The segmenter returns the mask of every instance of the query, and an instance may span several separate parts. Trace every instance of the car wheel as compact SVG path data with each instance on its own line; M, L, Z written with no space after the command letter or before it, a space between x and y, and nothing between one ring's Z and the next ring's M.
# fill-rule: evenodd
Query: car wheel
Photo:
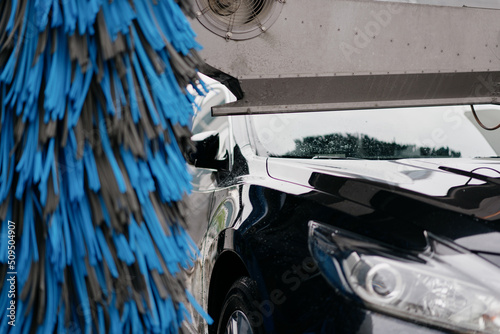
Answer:
M264 333L263 326L263 316L254 305L259 305L259 300L257 291L256 282L247 277L242 277L234 283L227 294L221 314L217 333L222 334L259 334Z

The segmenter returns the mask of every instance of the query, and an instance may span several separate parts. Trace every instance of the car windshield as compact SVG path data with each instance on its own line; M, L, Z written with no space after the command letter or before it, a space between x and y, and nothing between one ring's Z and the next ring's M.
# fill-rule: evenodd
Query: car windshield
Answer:
M446 106L444 107L429 107L364 110L254 115L247 116L252 125L257 155L273 157L316 159L392 159L437 157L464 158L491 157L500 155L500 131L487 131L481 128L474 119L470 106ZM500 121L500 107L485 105L476 107L477 114L483 124L492 126Z

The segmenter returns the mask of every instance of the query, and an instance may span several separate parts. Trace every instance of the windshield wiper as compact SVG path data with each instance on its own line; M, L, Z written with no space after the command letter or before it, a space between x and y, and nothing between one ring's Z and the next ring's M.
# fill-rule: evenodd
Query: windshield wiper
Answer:
M322 155L316 155L311 158L311 159L315 159L334 160L362 160L362 158L352 157L347 156L340 154L324 154Z
M468 177L480 180L482 181L500 185L500 178L497 178L491 177L476 173L458 169L449 167L441 166L437 167L441 170ZM487 168L494 171L500 174L498 171L491 168Z

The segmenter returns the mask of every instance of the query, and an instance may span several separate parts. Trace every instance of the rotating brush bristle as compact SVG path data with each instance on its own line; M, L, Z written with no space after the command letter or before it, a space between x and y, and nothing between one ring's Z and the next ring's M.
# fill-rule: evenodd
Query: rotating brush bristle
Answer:
M186 306L190 303L209 319L184 287L182 267L188 267L197 250L185 230L180 207L183 195L190 190L190 179L183 156L184 145L189 139L189 126L192 115L192 98L183 87L197 80L196 68L201 64L196 52L199 46L181 8L190 11L188 2L180 0L85 0L11 0L0 2L0 90L1 114L0 151L0 217L2 221L0 244L0 277L3 287L0 296L0 309L4 310L15 302L15 327L7 321L0 322L0 332L76 332L125 333L132 332L177 333L189 316ZM6 281L12 275L16 276L16 290L13 299ZM6 251L14 244L14 256ZM14 258L14 268L8 264Z

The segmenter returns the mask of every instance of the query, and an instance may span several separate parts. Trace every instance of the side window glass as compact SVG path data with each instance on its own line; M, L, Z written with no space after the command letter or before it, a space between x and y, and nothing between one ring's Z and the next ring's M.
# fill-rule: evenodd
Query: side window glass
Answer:
M202 75L199 75L209 89L209 92L204 96L197 96L195 102L198 106L193 121L192 131L193 135L208 131L214 131L219 133L220 148L217 156L217 160L230 159L230 147L231 143L230 136L229 120L227 116L212 117L211 112L211 108L214 106L232 102L236 100L234 96L225 86L214 80Z
M217 160L223 160L228 156L229 142L228 138L229 136L229 129L228 118L227 116L213 117L211 115L211 107L220 103L219 102L225 103L223 99L221 100L220 92L212 90L206 96L194 118L192 131L193 135L196 134L208 131L214 131L218 133L220 145L219 152L217 156Z
M230 149L230 143L233 141L229 138L231 132L228 117L211 117L211 110L212 106L228 103L237 100L226 87L212 79L200 74L200 77L204 82L209 91L203 96L198 96L197 92L191 87L187 88L195 98L195 116L194 116L191 130L193 135L200 134L206 132L216 132L219 137L219 150L216 155L215 160L223 164L227 163L228 168L232 168L232 153ZM188 165L192 178L191 183L195 192L213 191L226 175L228 172L220 173L214 173L213 169L205 168L196 168L192 165Z
M219 131L219 135L220 145L219 152L217 156L217 160L223 160L227 158L229 158L229 151L230 147L229 138L229 128L227 123L226 121L226 125L224 128Z
M211 112L211 108L214 106L227 103L232 101L230 93L221 83L208 85L210 91L204 96L199 96L195 99L199 109L196 112L193 124L192 132L195 134L207 131L219 131L228 125L228 117L226 116L212 117Z

